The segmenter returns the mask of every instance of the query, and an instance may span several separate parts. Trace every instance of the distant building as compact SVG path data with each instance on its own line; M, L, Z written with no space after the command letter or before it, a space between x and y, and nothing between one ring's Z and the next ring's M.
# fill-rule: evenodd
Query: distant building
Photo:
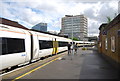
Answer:
M76 16L70 15L64 15L66 16L62 18L62 23L61 21L62 26L61 24L62 27L60 31L60 35L68 35L69 39L70 38L72 37L72 28L73 30L73 37L80 39L80 40L84 40L85 37L87 37L87 32L88 34L87 28L88 30L87 25L87 18L83 15L74 15Z
M47 23L40 23L36 25L31 28L35 30L47 32Z
M98 38L97 36L90 36L92 37L88 36L90 37L85 37L89 40L87 41L94 42L96 44L97 44Z

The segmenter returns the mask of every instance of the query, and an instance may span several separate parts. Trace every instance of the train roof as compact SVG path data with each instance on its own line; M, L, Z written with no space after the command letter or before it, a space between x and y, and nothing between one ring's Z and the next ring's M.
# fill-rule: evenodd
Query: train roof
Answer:
M32 29L29 30L34 31L35 31L35 32L47 34L56 36L61 37L68 38L63 36L62 36L55 34L54 34L47 32L40 31Z
M17 31L22 32L27 31L31 31L39 33L46 35L54 36L56 38L61 39L61 37L63 41L64 39L67 40L65 39L69 40L71 39L67 38L57 35L46 32L39 31L30 29L28 30L27 30L20 28L7 25L1 24L0 23L0 27L5 29L6 30Z

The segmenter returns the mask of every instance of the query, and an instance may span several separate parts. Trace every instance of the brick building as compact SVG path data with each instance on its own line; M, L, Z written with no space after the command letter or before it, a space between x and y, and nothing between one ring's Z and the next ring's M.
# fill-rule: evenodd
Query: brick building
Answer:
M120 65L120 14L115 18L108 24L106 24L106 23L101 25L99 28L100 31L99 36L98 47L99 53L103 53L101 54L107 57L107 59L111 60L111 62L117 66L118 66L119 63Z

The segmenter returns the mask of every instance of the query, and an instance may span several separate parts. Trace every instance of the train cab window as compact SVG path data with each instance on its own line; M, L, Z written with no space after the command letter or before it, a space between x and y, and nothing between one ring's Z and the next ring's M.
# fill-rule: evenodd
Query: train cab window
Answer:
M0 40L0 45L2 45L2 55L11 54L12 53L16 53L25 52L25 40L24 39L12 38L0 38L1 42Z
M52 41L44 40L39 40L39 48L40 50L44 49L53 48L53 44Z

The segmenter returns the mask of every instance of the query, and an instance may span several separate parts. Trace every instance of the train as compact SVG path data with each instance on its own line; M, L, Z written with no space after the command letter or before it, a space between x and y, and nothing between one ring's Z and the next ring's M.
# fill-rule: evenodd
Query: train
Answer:
M77 44L78 47L94 47L95 46L95 42L85 41L74 41L76 45Z
M60 52L67 50L67 48L68 42L72 42L72 40L67 38L62 37L48 34L42 33L35 31L31 30L27 30L13 27L11 26L0 24L0 48L2 49L0 54L0 71L6 69L10 68L14 66L23 65L27 64L31 62L33 62L40 59L42 57L43 57L59 53Z
M11 69L13 67L25 65L36 61L42 58L47 56L51 56L67 50L68 49L67 47L68 43L71 43L72 45L72 42L77 43L77 45L81 47L84 44L91 44L87 42L76 41L72 41L71 39L59 36L46 33L38 32L40 31L31 30L27 30L11 26L2 24L0 24L0 46L1 50L0 57L0 71L6 70L7 69Z

